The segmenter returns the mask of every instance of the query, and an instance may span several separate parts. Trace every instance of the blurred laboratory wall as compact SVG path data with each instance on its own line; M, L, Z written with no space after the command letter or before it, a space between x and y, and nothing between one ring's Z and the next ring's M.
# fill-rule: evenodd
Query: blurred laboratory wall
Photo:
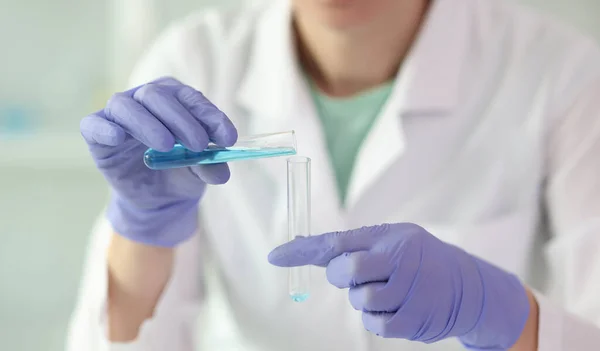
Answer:
M61 350L68 320L75 300L84 251L90 227L106 200L107 190L103 180L94 169L78 131L78 123L82 116L103 106L111 91L124 88L129 71L144 48L169 22L190 12L207 6L220 7L240 6L244 2L258 2L262 0L0 0L0 161L0 350ZM520 0L533 6L546 8L600 39L600 23L596 19L600 11L600 0Z

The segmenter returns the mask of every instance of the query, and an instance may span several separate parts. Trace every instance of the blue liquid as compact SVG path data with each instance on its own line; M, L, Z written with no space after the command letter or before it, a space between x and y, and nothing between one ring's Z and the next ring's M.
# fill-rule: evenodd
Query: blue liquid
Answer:
M225 148L214 146L210 146L202 152L194 152L187 149L180 144L176 144L174 148L167 152L160 152L149 148L144 155L144 162L148 168L155 170L160 170L198 165L222 163L238 160L244 160L283 156L297 154L294 148L237 148L233 147L229 148Z
M302 302L306 301L309 297L309 293L296 293L294 294L290 294L291 299L295 302Z

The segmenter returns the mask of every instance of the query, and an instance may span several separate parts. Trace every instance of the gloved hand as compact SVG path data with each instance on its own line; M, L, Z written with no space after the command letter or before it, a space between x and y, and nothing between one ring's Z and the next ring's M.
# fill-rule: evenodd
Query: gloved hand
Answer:
M300 237L273 250L269 255L269 261L276 266L287 267L306 265L325 266L328 282L340 288L349 288L349 301L354 308L363 312L362 318L365 329L385 338L399 338L429 343L452 337L458 337L467 348L481 350L507 350L516 342L523 331L530 309L526 290L516 277L447 243L441 241L416 224L403 223L368 227L345 232L338 232L309 237Z
M222 146L231 146L237 141L237 132L231 121L199 92L171 78L163 78L122 93L115 94L104 109L84 118L80 125L81 132L88 145L92 156L98 168L110 184L113 192L107 211L107 217L117 233L134 241L154 246L171 247L189 238L197 228L198 203L205 190L205 184L221 184L228 181L230 174L227 164L221 164L155 171L148 169L143 162L143 154L148 147L161 151L170 151L176 141L193 151L203 151L210 141Z

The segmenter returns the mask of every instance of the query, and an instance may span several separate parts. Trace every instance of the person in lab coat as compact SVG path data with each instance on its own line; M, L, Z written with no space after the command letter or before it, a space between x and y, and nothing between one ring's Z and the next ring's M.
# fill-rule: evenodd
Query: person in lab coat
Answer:
M133 75L130 90L115 94L103 109L82 119L81 130L96 164L112 188L111 199L93 234L78 304L70 326L69 350L233 350L453 350L464 349L563 350L594 350L600 348L600 128L600 51L592 41L547 17L506 1L281 0L234 12L203 12L169 28L142 58ZM278 158L156 171L145 168L141 158L147 147L167 151L178 141L193 150L203 150L209 141L225 146L234 144L238 136L295 129L299 152L312 158L313 236L286 242L286 161ZM311 298L296 304L287 297L287 269L278 268L307 265L324 267L311 269Z

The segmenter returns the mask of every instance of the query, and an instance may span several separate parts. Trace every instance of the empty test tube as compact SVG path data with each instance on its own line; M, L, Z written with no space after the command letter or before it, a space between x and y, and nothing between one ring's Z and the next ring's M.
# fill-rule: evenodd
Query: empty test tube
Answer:
M292 240L298 236L310 236L311 233L310 228L311 223L310 219L311 209L311 186L310 182L311 168L311 162L310 158L299 156L294 156L287 159L287 177L288 217L288 240ZM303 266L289 268L289 294L292 300L296 302L302 302L308 299L309 295L310 275L310 266Z

